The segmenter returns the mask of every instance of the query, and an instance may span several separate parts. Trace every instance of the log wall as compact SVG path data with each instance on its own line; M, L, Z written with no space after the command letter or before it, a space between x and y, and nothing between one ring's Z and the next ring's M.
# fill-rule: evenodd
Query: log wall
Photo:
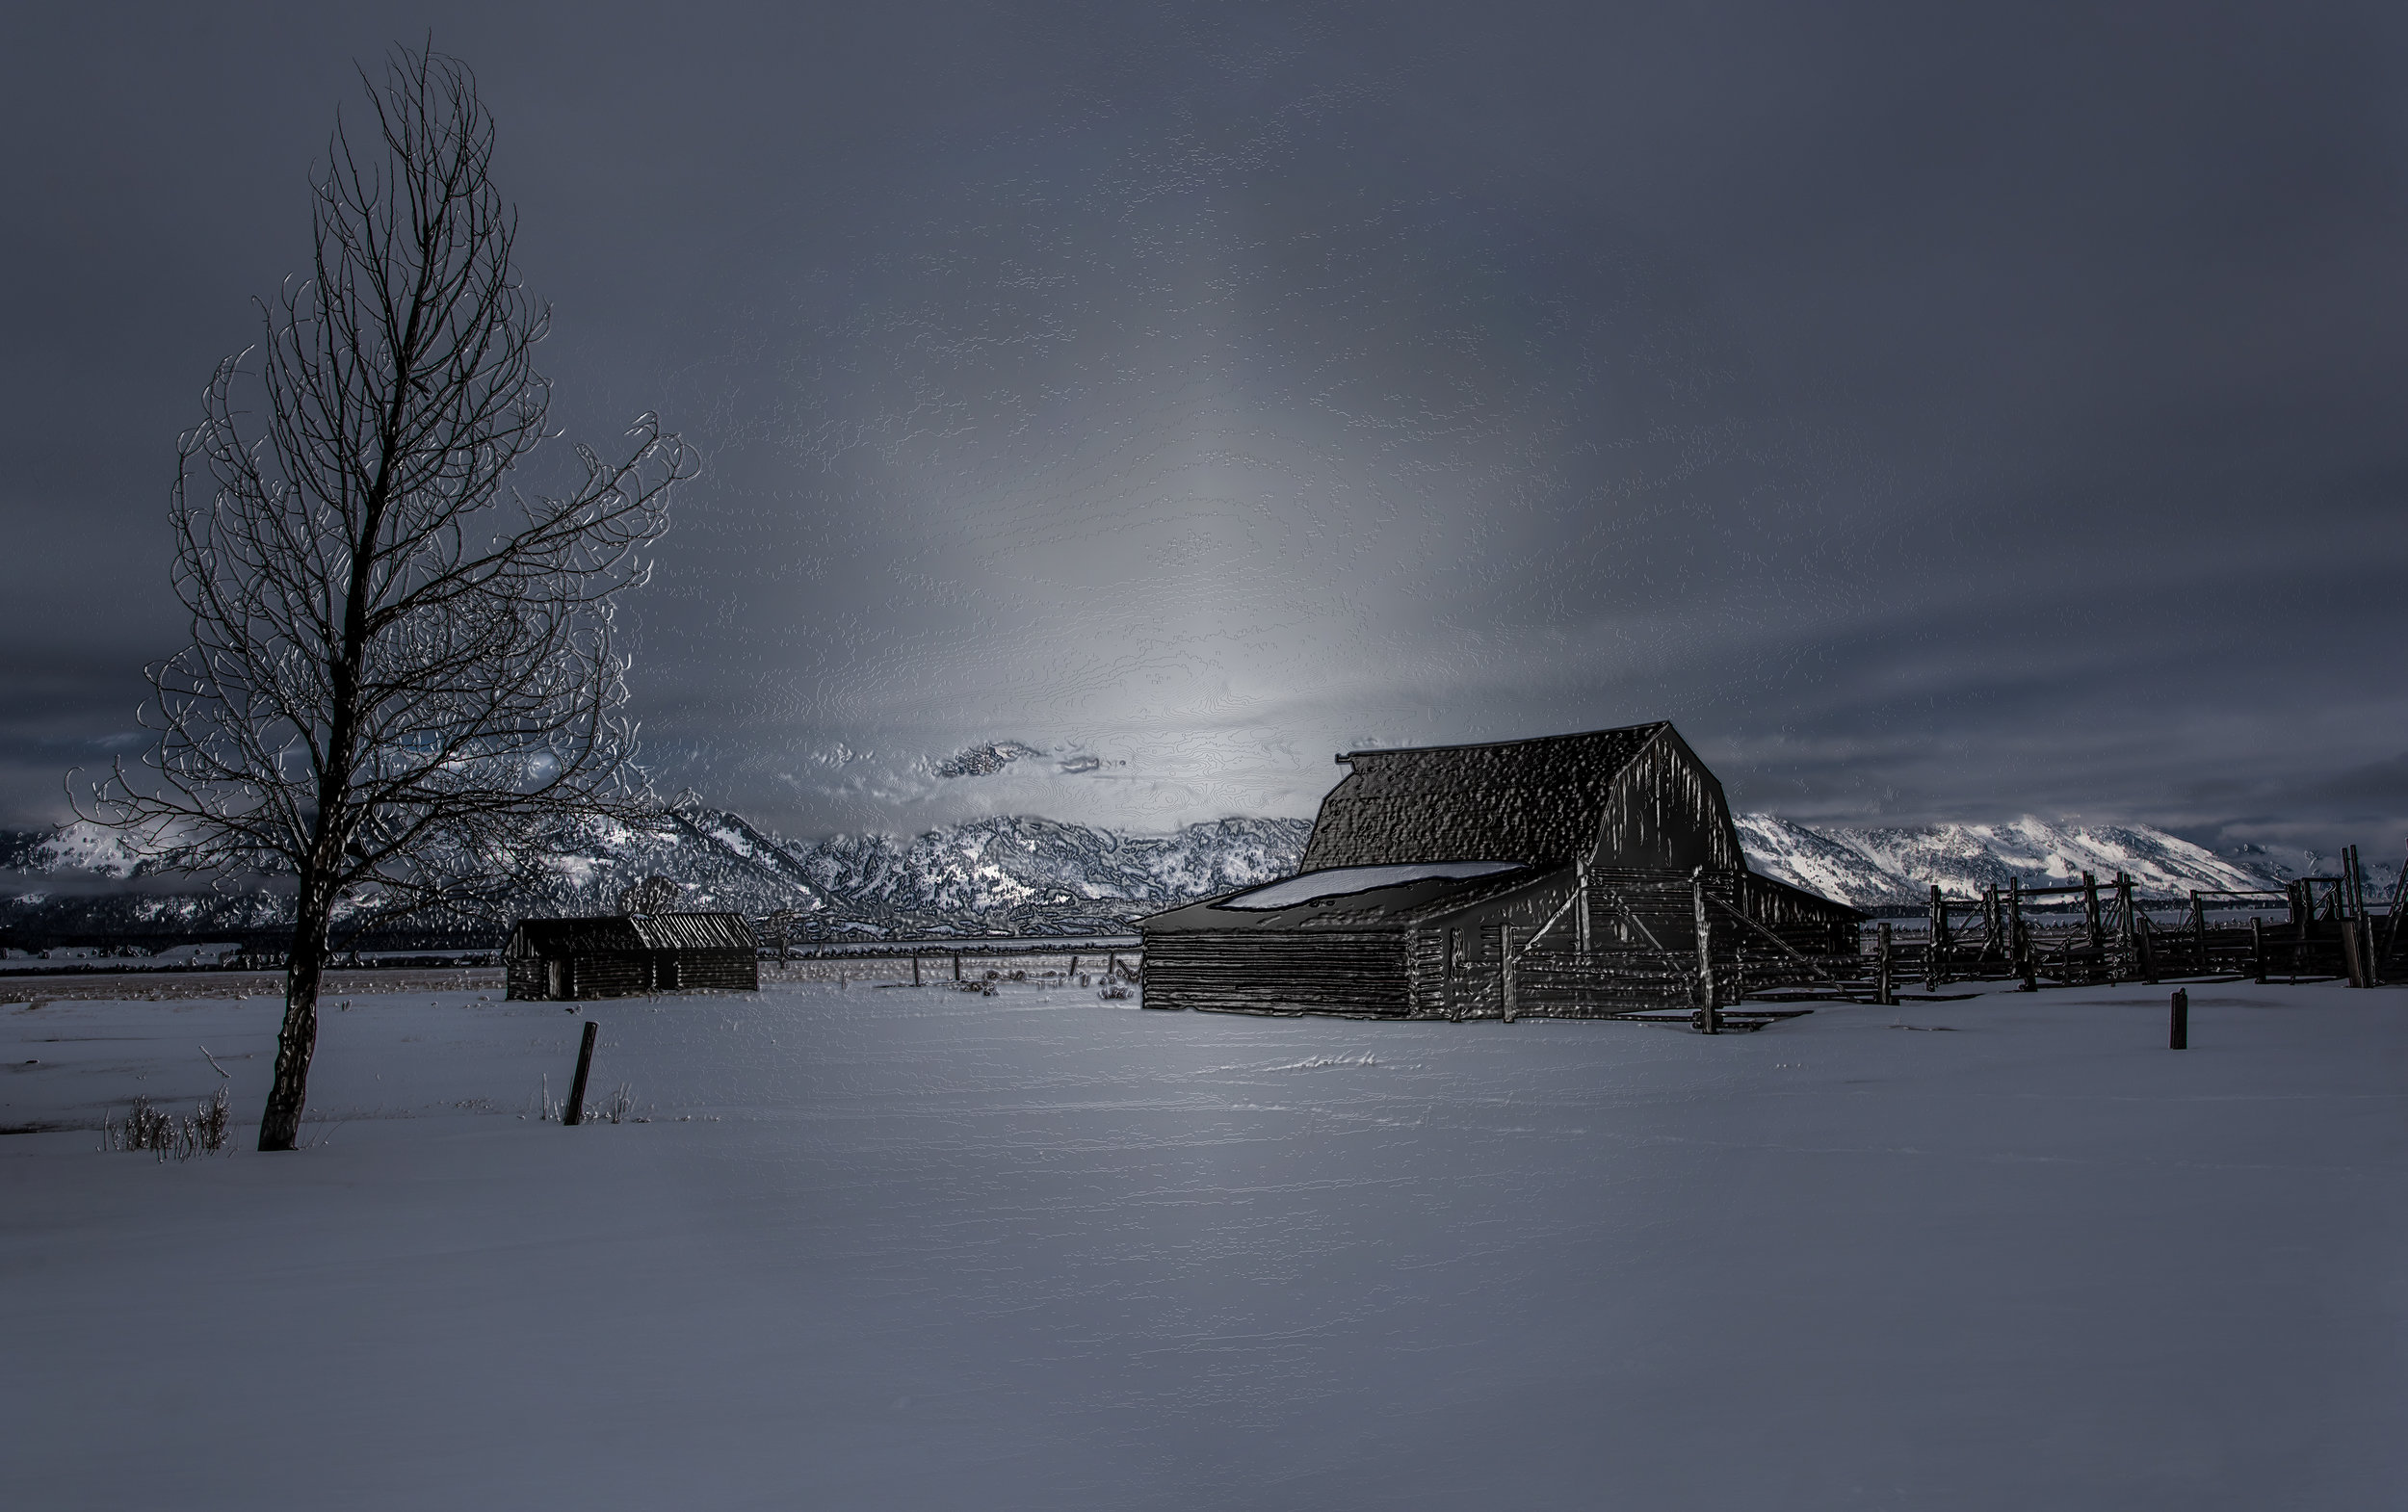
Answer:
M1280 1014L1319 1013L1367 1017L1403 1017L1409 1011L1403 931L1297 934L1258 930L1224 934L1184 931L1149 935L1144 945L1144 1004L1150 1008Z

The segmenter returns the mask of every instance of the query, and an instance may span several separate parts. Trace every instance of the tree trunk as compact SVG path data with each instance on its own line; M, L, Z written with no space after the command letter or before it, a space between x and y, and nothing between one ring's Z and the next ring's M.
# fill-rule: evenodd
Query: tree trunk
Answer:
M288 965L287 1006L279 1032L272 1085L262 1119L258 1147L261 1153L297 1150L306 1094L306 1081L316 1039L319 999L329 936L333 896L331 890L308 881L301 892Z

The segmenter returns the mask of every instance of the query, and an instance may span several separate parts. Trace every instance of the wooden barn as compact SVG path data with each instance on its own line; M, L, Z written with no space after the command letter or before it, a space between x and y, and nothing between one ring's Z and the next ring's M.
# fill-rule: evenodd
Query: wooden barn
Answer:
M746 920L733 913L666 913L520 921L503 950L507 999L566 1001L710 988L758 989L758 943Z
M1349 752L1336 758L1352 770L1323 801L1297 876L1167 911L1141 921L1147 1007L1414 1018L1590 1016L1733 1002L1753 991L1825 984L1854 970L1861 912L1748 871L1721 787L1667 721L1638 726L1502 743Z

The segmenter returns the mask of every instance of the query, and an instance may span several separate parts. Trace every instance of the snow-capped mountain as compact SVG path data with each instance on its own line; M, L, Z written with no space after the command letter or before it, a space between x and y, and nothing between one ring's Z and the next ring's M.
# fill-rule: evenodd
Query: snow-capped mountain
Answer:
M1011 817L945 827L907 841L882 835L831 837L796 851L812 883L842 911L885 913L895 918L1017 928L1022 924L1090 928L1294 873L1312 826L1302 820L1230 819L1191 825L1170 835L1132 835L1033 817Z
M999 818L939 828L909 839L875 834L796 842L763 831L738 815L686 800L641 825L592 821L553 837L541 879L507 914L584 915L615 911L621 891L656 874L678 884L680 908L796 914L798 937L849 933L1116 932L1145 913L1293 873L1311 831L1309 821L1235 818L1191 825L1169 835L1127 834L1033 817ZM284 904L272 892L93 892L92 882L139 875L141 871L108 833L35 833L0 836L0 866L21 874L16 889L0 889L0 923L42 932L162 933L274 927Z
M2105 882L2120 872L2133 877L2143 894L2163 896L2197 889L2253 889L2281 886L2280 877L2214 854L2204 847L2146 825L2057 825L2028 817L2005 823L1858 828L1830 826L1815 829L1765 813L1735 817L1752 869L1858 907L1923 902L1935 882L1950 896L1970 897L2018 878L2026 887L2077 883L2085 870Z
M758 916L780 908L801 914L804 933L858 928L887 930L1081 932L1122 928L1130 919L1182 902L1290 874L1300 857L1311 824L1297 820L1229 819L1190 826L1170 835L1136 835L1028 816L998 818L943 827L908 839L883 834L839 835L806 843L765 834L733 813L682 804L646 830L596 825L557 847L541 904L562 914L607 911L620 889L654 873L680 883L684 907L731 909Z
M1130 834L1029 816L988 819L904 837L870 833L794 842L688 797L640 825L589 823L553 837L541 883L479 926L486 933L523 914L582 915L615 911L621 891L656 874L678 884L681 908L795 914L798 938L866 934L1073 933L1118 931L1146 913L1294 873L1313 826L1305 820L1223 819L1163 835ZM1758 872L1858 906L1921 904L1932 883L1960 898L2018 877L2028 887L2075 881L2087 869L2105 882L2122 870L2158 897L2196 888L2262 888L2331 859L2307 856L2297 869L2257 856L2222 856L2148 825L2059 825L2028 818L2000 824L1813 828L1766 813L1736 817L1749 862ZM286 905L275 892L255 886L223 893L164 891L114 834L72 825L66 831L0 834L0 868L19 874L16 888L0 887L0 924L36 933L166 934L273 930ZM2370 867L2370 886L2387 893L2397 868Z
M100 878L124 879L144 873L144 860L123 833L79 821L55 830L0 831L0 870L39 873L84 873Z

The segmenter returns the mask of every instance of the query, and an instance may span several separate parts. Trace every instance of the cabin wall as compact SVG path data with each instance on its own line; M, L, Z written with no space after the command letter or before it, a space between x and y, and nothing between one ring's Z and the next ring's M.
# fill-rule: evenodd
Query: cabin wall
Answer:
M757 990L759 985L757 953L746 950L721 949L652 952L579 952L565 956L565 1000L590 1000L653 993L697 990ZM506 964L506 999L551 1001L550 959L534 955L510 957Z
M1143 1002L1150 1008L1284 1014L1318 1013L1374 1017L1403 1017L1410 1009L1403 931L1294 933L1261 930L1219 933L1181 930L1144 935Z
M653 990L652 953L640 952L591 952L569 955L566 996L571 999L586 1000L643 994Z
M694 950L662 953L660 989L669 991L713 989L718 990L758 990L758 954L753 950Z
M1609 792L1592 854L1594 865L1688 873L1701 866L1713 870L1741 870L1745 863L1720 783L1667 726L1618 772Z

